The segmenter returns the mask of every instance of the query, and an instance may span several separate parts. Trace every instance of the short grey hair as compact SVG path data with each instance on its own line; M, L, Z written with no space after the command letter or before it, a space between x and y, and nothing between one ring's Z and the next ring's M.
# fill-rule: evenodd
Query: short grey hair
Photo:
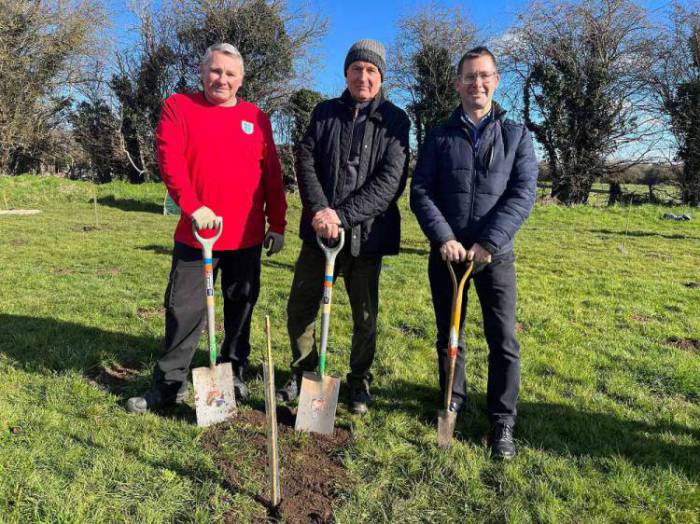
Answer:
M244 61L242 56L236 47L228 43L217 43L208 47L200 61L200 70L203 70L210 62L214 52L220 52L238 59L241 64L241 73L245 74L244 65Z

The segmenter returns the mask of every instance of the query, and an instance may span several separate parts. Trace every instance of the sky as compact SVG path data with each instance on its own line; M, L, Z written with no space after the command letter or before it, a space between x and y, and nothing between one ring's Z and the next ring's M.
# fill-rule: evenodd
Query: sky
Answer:
M527 0L388 0L287 0L291 12L305 5L312 13L320 13L328 19L328 31L319 43L317 50L319 61L314 73L313 85L308 87L329 96L337 96L344 86L342 67L346 52L353 42L365 38L377 39L389 47L394 39L398 20L416 11L420 7L429 4L448 7L460 7L485 37L501 35L507 28L515 24L516 14L529 4ZM120 48L128 47L134 39L135 18L128 11L129 0L105 0L111 18L113 34ZM642 0L637 3L647 7L652 13L668 4L667 0ZM392 60L390 54L386 60Z
M416 1L377 0L373 1L359 0L353 2L325 0L311 0L315 12L325 13L329 20L329 30L319 49L324 56L324 67L316 73L317 90L328 95L336 92L343 87L343 65L345 56L352 43L362 38L372 38L380 41L389 47L395 36L395 25L399 19L409 15L427 3ZM476 26L485 34L497 34L504 31L514 20L516 11L528 2L524 0L465 2L443 0L435 3L447 7L462 7ZM392 60L390 54L386 60Z
M347 50L355 41L365 38L372 38L380 41L389 47L395 36L395 24L401 18L408 15L427 2L412 0L362 0L346 1L324 0L287 0L292 11L304 5L313 13L320 13L328 19L328 32L319 43L317 50L319 57L318 65L314 73L314 86L307 86L328 95L337 95L344 85L342 67ZM503 1L493 0L476 2L467 1L441 0L432 3L448 7L462 6L476 26L486 34L497 34L503 31L514 22L516 12L527 4L527 0L515 0ZM119 47L128 47L134 36L135 18L129 12L127 6L128 0L106 0L112 23L112 29Z

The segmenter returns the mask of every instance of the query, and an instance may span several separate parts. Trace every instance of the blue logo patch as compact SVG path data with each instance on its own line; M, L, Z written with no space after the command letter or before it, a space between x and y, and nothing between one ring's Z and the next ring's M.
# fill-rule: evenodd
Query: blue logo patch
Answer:
M253 123L243 120L241 123L241 127L244 133L250 135L254 132L254 127Z

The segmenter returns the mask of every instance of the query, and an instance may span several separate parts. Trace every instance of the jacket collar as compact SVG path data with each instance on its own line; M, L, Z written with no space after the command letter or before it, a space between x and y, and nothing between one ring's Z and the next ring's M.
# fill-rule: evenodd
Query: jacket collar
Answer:
M380 91L377 95L371 102L368 109L368 118L378 120L382 120L382 114L378 110L381 105L385 101L383 89L380 89ZM343 92L340 98L341 103L349 108L353 108L356 102L352 97L347 87Z
M461 118L462 112L462 108L461 104L456 107L446 122L447 127L463 127L464 125ZM501 120L505 115L508 112L500 106L497 102L493 101L492 106L492 110L493 114L492 118L495 122L495 120Z

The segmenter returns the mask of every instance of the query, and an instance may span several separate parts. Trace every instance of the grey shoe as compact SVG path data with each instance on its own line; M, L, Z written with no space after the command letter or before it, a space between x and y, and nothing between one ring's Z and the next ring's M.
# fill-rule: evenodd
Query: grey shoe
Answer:
M136 413L140 414L163 407L164 404L161 392L157 389L151 389L142 396L133 397L129 398L126 404L126 410L131 413Z
M233 369L233 379L234 391L237 401L246 401L249 395L249 390L244 380L243 375L245 369L244 365Z
M294 372L289 379L283 387L278 390L276 395L277 401L282 403L286 402L290 402L296 399L299 394L300 390L302 377Z
M131 413L143 413L175 404L183 404L188 400L189 396L188 383L183 381L179 386L174 396L172 395L173 385L167 385L155 386L142 396L133 397L128 399L126 406L127 411Z
M176 394L175 399L175 404L184 404L188 400L190 395L188 387L188 382L183 382L180 386Z

